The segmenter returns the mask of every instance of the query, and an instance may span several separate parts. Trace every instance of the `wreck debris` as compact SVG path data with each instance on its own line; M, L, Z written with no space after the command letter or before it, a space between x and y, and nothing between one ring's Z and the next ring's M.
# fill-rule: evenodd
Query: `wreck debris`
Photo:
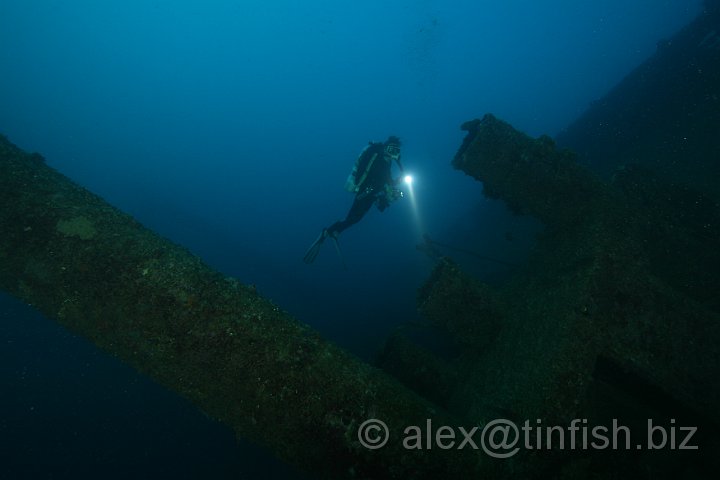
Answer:
M469 132L452 165L482 182L486 195L506 201L515 211L536 216L547 225L528 264L504 286L496 289L471 279L450 261L442 260L420 293L420 308L432 325L442 327L455 338L464 338L462 356L455 364L460 381L447 402L456 414L484 423L504 412L514 419L538 419L554 425L568 425L576 418L603 425L615 418L641 429L640 416L666 422L685 421L707 431L720 425L720 376L720 310L708 300L704 284L676 285L674 271L657 269L659 251L671 256L679 238L694 237L697 242L681 256L700 277L718 279L716 253L708 257L708 248L717 253L720 236L709 231L699 236L690 230L691 221L677 222L682 215L659 212L653 195L668 189L640 187L637 175L618 176L615 184L605 183L577 164L571 151L558 150L547 136L535 140L490 115L462 125ZM662 470L663 455L637 451L606 462L604 452L584 452L581 457L570 452L554 452L543 455L526 452L512 459L514 471L529 474L553 469L558 474L586 476L601 464L608 472ZM699 218L716 222L720 217L712 202L706 202ZM707 435L700 440L710 461L718 447ZM681 469L698 465L698 456L675 467Z

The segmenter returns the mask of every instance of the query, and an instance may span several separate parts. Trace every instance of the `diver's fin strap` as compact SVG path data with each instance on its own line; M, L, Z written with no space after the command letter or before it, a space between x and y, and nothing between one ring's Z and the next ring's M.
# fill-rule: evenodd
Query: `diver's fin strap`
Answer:
M337 238L335 235L331 235L332 240L333 238L335 248L342 265L344 270L347 270L348 268L346 264L340 249L339 243Z

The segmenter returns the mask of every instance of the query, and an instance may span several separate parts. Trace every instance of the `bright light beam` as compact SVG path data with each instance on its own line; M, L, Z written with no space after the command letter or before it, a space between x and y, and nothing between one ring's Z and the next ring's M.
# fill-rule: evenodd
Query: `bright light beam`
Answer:
M414 191L413 184L413 177L410 175L406 175L403 179L407 187L407 190L416 226L419 234L421 237L424 232L420 216L416 198Z

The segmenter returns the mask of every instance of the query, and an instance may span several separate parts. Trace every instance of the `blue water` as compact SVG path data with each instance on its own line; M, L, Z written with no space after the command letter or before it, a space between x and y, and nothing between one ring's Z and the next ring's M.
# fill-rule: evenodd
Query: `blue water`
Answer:
M186 246L216 268L258 287L259 292L355 354L370 360L392 330L416 319L415 293L433 264L414 248L423 233L452 245L503 260L522 259L538 226L531 221L510 216L501 203L483 199L479 184L449 167L462 138L460 123L490 112L530 135L558 133L654 51L657 43L687 24L702 9L700 0L510 1L290 1L0 0L0 131L22 148L43 153L47 163L172 240ZM1 385L0 478L81 478L118 471L144 478L195 478L198 471L211 471L211 478L290 478L283 468L248 445L237 448L231 434L184 403L11 298L0 296ZM322 228L343 217L353 199L342 187L357 155L367 142L383 140L390 134L403 139L403 163L415 177L416 212L406 197L381 214L375 210L340 237L346 271L329 244L311 267L302 263L303 253ZM462 266L489 282L502 278L507 267L457 253Z

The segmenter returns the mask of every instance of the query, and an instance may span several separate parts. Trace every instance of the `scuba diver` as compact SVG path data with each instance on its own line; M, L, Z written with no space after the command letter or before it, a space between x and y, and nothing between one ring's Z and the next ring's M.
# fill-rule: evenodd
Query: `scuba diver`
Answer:
M323 229L320 235L307 251L304 257L304 262L309 264L314 261L325 239L329 237L333 239L336 249L340 253L337 238L341 232L360 221L375 203L382 213L393 201L402 196L402 192L395 188L402 177L403 169L400 159L400 139L395 136L390 136L384 143L378 142L370 142L357 159L355 165L346 182L345 189L355 194L355 199L345 219L334 223L330 226ZM391 165L393 161L397 163L401 176L395 181L392 177Z

